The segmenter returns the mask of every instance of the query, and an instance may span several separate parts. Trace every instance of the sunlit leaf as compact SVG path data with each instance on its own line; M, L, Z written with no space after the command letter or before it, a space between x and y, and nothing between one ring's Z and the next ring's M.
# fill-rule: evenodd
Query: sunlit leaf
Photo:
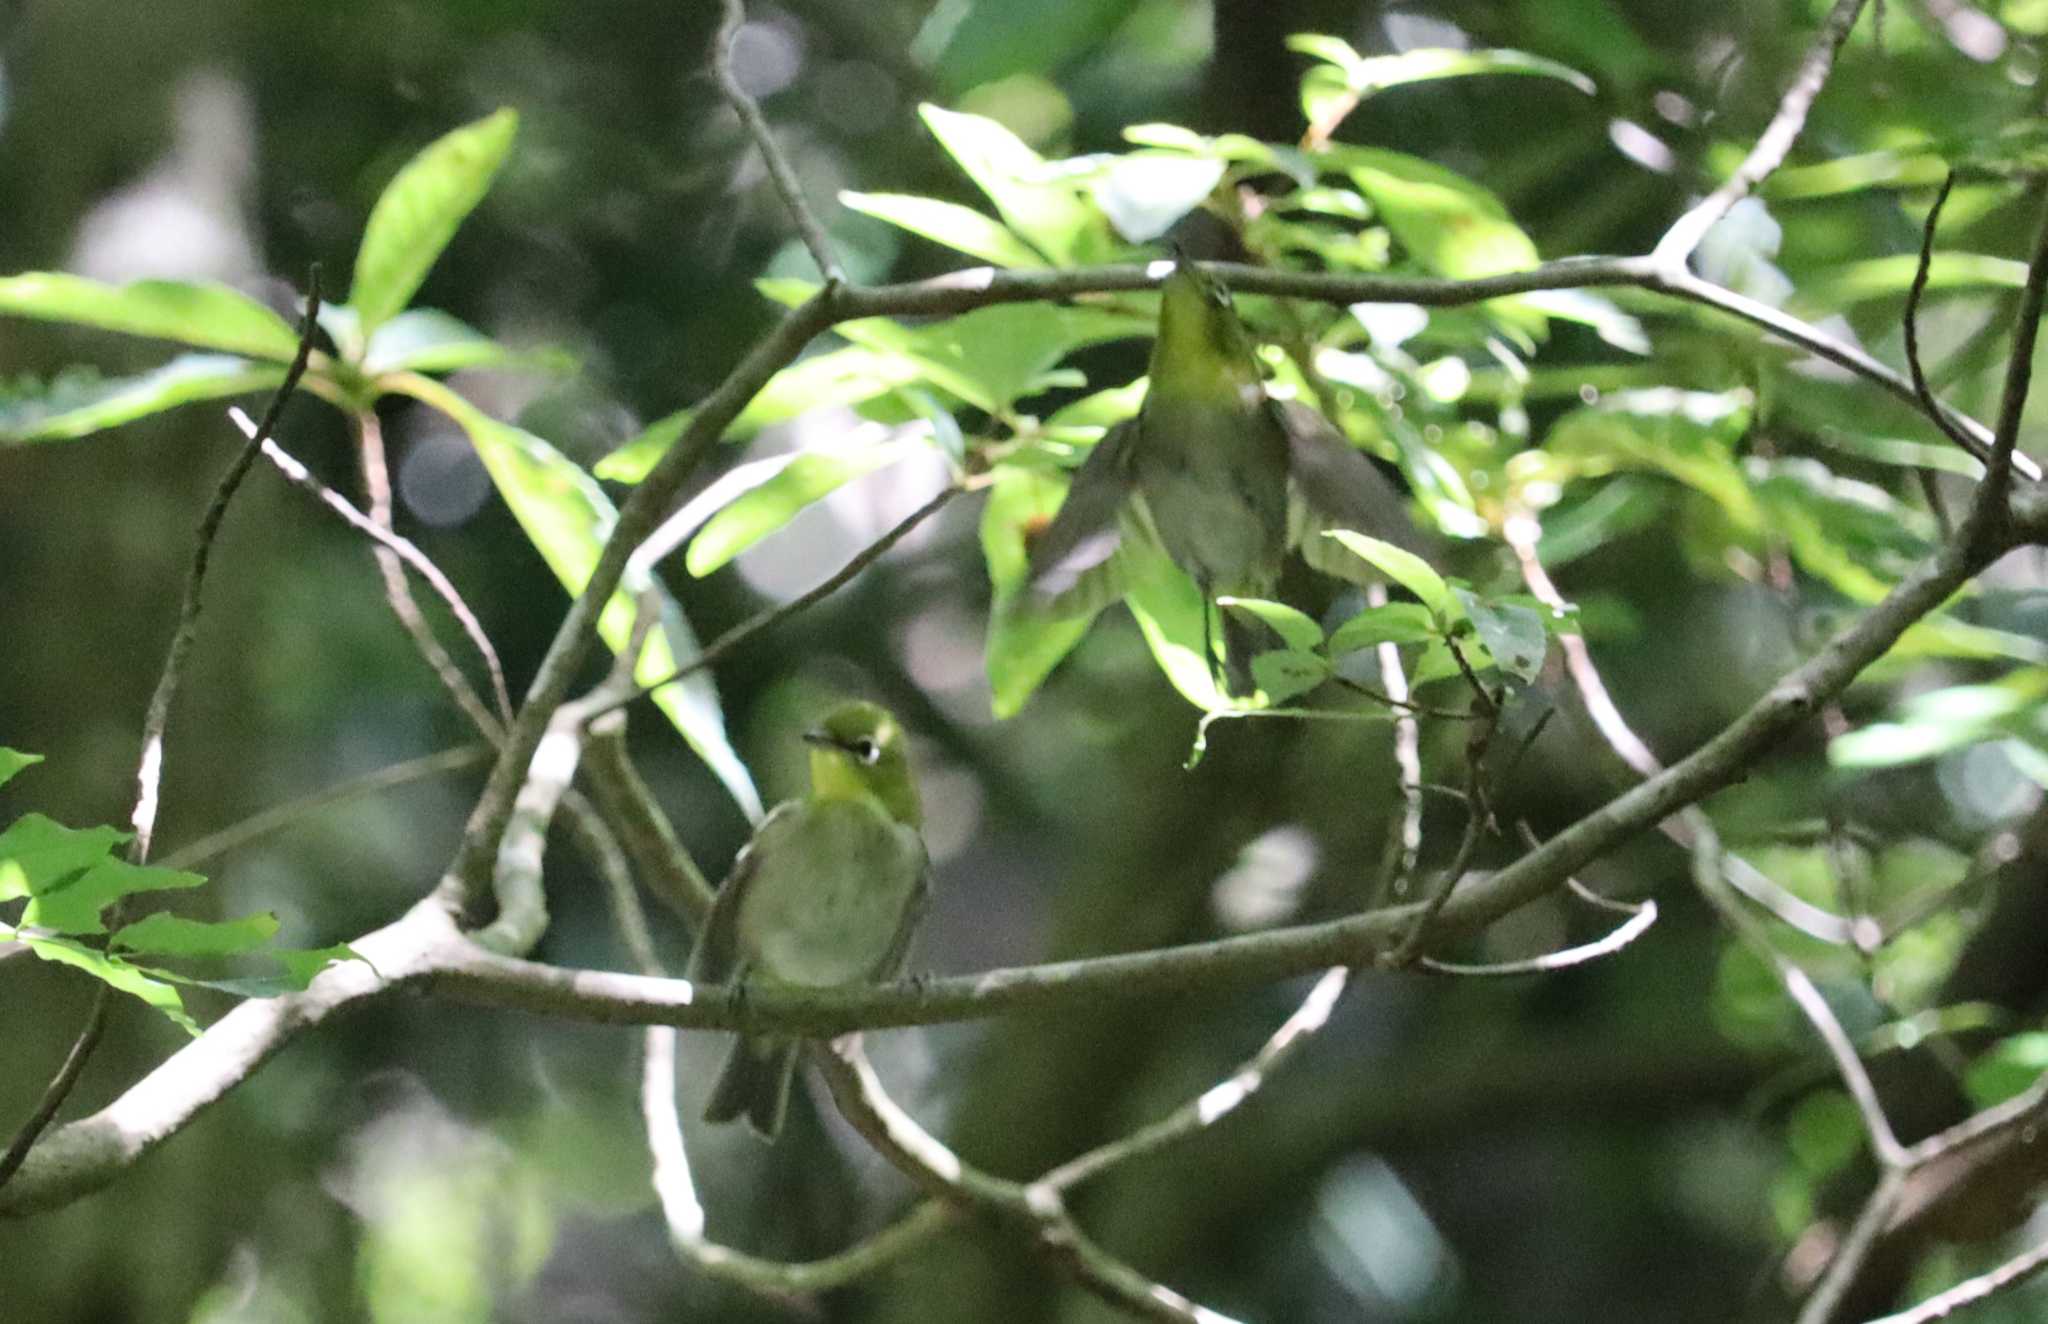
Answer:
M115 932L109 941L110 948L154 955L209 957L234 955L262 947L276 935L279 925L275 916L265 912L227 921L200 921L160 911Z
M0 746L0 785L4 785L15 776L28 767L44 761L44 755L27 753Z
M1907 254L1829 264L1800 286L1800 302L1827 309L1845 308L1871 299L1903 297L1913 281L1918 264L1918 254ZM1929 264L1928 289L1932 292L1975 289L2022 288L2028 268L2024 262L1982 254L1936 253Z
M74 439L184 404L272 389L282 381L286 369L239 357L198 353L181 355L153 370L133 376L105 377L89 371L68 371L39 390L0 390L0 443Z
M1032 610L1019 599L1028 569L1029 539L1048 525L1064 498L1069 482L1064 474L1007 465L998 470L982 513L980 539L993 591L984 661L991 689L993 714L1000 720L1014 715L1053 669L1088 631L1093 615L1056 619Z
M296 356L298 335L282 316L226 285L149 279L118 286L64 273L33 272L0 279L0 313L83 325L134 335L285 362Z
M1530 606L1488 599L1461 589L1454 591L1483 643L1502 671L1525 682L1533 682L1541 668L1548 645L1548 634L1543 613Z
M1749 532L1761 528L1763 515L1749 482L1734 454L1750 423L1751 405L1745 392L1715 394L1655 389L1620 393L1563 415L1552 427L1545 441L1546 452L1586 477L1633 469L1662 472L1711 497L1737 527Z
M398 387L447 415L467 432L500 494L550 568L571 594L579 594L588 581L616 522L616 511L596 480L540 438L492 418L430 378L407 378ZM656 692L652 698L752 820L760 817L763 808L749 773L729 743L714 681L707 671L701 670ZM623 582L600 616L599 633L615 652L629 643L635 617L634 595L651 589L660 609L660 627L650 635L635 668L635 678L648 684L675 672L679 660L695 656L701 649L679 605L656 578L644 584Z
M1542 76L1565 82L1589 96L1597 91L1592 82L1577 71L1556 62L1515 50L1465 50L1442 48L1418 48L1387 55L1365 57L1341 39L1318 34L1296 34L1287 39L1288 48L1322 61L1304 76L1302 87L1303 112L1311 124L1323 124L1342 113L1351 103L1392 87L1423 81L1484 74L1514 74Z
M1342 623L1330 636L1328 646L1330 654L1338 657L1385 643L1403 644L1421 642L1437 637L1440 630L1429 608L1419 603L1401 602L1368 608Z
M1319 653L1288 649L1256 654L1251 661L1251 672L1257 687L1268 704L1283 704L1323 683L1333 673L1330 661Z
M1219 605L1241 613L1270 627L1289 649L1306 652L1316 652L1323 644L1323 630L1311 616L1283 603L1257 599L1225 596L1218 599Z
M105 826L83 829L72 829L36 812L24 815L0 833L0 860L12 861L21 872L21 877L29 893L39 893L107 858L114 847L127 841L130 835Z
M1134 154L1111 158L1091 184L1091 195L1121 236L1132 243L1148 243L1164 234L1170 227L1202 203L1221 179L1226 165L1221 161L1160 154Z
M16 932L13 939L24 944L41 959L72 966L150 1005L194 1036L199 1034L199 1027L185 1011L180 993L171 984L152 978L130 963L69 938Z
M1442 624L1457 621L1461 614L1459 606L1443 578L1420 557L1394 544L1349 530L1328 530L1325 536L1331 537L1415 594Z
M1002 267L1044 267L1045 258L1000 222L959 204L919 196L842 191L839 198L846 207L882 220L956 250Z
M1524 270L1535 265L1539 257L1532 241L1509 218L1504 206L1490 191L1451 170L1423 159L1388 150L1341 145L1331 148L1332 159L1344 166L1361 193L1370 199L1400 244L1428 270L1452 278L1471 278Z
M110 856L94 862L81 873L38 886L23 915L23 924L67 934L98 934L106 931L100 914L105 907L125 897L153 891L190 889L203 885L205 878L195 873L133 864Z
M574 369L574 360L560 350L519 351L497 342L458 319L439 310L422 308L403 311L376 328L362 352L361 369L371 374L402 370L439 373L470 369L490 369L564 372Z
M924 104L919 110L932 134L994 204L1011 229L1060 265L1078 258L1084 236L1092 224L1091 210L1080 198L1074 184L1058 176L1041 157L1006 127L991 119Z
M684 559L691 575L701 577L714 572L754 543L783 527L806 507L854 479L899 460L912 451L911 445L886 443L847 453L815 452L796 455L781 471L744 493L711 517L693 538Z
M1972 1101L1979 1108L1987 1108L2011 1098L2029 1088L2048 1068L2048 1032L2033 1031L2009 1036L1995 1045L1971 1064L1965 1075L1965 1083Z
M360 320L360 333L369 336L406 306L466 217L480 203L511 146L517 127L517 113L503 108L485 118L448 133L415 155L385 188L372 209L356 259L349 305Z
M1243 706L1221 692L1209 654L1209 637L1205 630L1204 598L1199 588L1180 568L1164 563L1157 570L1129 588L1125 599L1158 665L1176 689L1195 706L1208 712Z

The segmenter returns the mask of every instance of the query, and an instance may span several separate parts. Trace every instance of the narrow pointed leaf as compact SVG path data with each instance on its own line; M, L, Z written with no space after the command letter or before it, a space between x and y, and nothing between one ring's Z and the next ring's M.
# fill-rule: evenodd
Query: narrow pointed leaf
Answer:
M925 104L919 111L936 139L992 201L1010 228L1059 264L1074 260L1083 237L1093 223L1091 209L1082 202L1074 185L1058 178L1045 161L1006 127L991 119Z
M160 911L115 932L109 946L120 950L163 956L217 957L237 954L263 947L274 937L280 924L273 914L260 913L228 921L200 921Z
M0 861L11 861L19 870L28 893L37 894L107 858L114 847L128 840L128 834L107 826L73 830L38 813L28 813L0 832Z
M684 561L690 574L699 578L712 573L758 541L783 527L804 509L850 481L903 458L913 447L904 443L882 444L851 453L814 452L797 455L776 474L741 495L707 521L691 541Z
M274 311L229 287L214 283L147 280L116 286L65 273L32 272L0 279L0 314L66 322L133 335L288 362L296 355L298 338L292 327Z
M502 497L557 578L572 595L582 592L616 523L616 512L605 492L590 475L542 439L491 417L433 379L409 376L395 381L397 388L443 412L466 431ZM747 770L729 743L714 680L702 670L655 693L653 700L724 785L751 821L763 813L760 797ZM651 633L634 670L643 684L663 678L701 649L680 605L656 579L641 583L624 582L600 615L599 633L615 652L629 643L635 617L634 597L643 589L653 590L661 612L660 628Z
M43 755L26 753L2 746L0 746L0 786L5 784L24 769L45 760Z
M1258 654L1251 660L1251 672L1267 704L1280 705L1313 689L1329 678L1332 673L1331 661L1317 653L1288 649Z
M185 404L269 390L281 383L286 369L239 357L215 354L186 354L144 374L120 377L65 373L38 391L0 391L0 444L75 439Z
M1176 567L1165 565L1130 588L1125 598L1157 663L1175 688L1196 707L1211 712L1241 707L1219 690L1208 654L1208 639L1205 633L1202 594L1192 580Z
M1312 653L1321 648L1324 633L1315 620L1297 609L1282 603L1257 599L1224 596L1218 599L1219 606L1239 612L1269 626L1289 649Z
M150 977L132 964L68 938L16 933L13 939L23 943L41 959L75 967L103 981L118 991L129 994L152 1006L196 1038L200 1028L185 1011L180 994L171 984Z
M349 303L360 320L361 333L367 337L406 306L465 218L485 196L512 143L518 125L515 111L503 109L441 137L410 160L387 186L372 209L357 257Z
M1460 619L1460 609L1443 578L1420 557L1391 543L1349 530L1338 529L1325 534L1369 562L1414 594L1430 609L1440 623L1447 624Z
M1384 643L1406 644L1426 641L1438 637L1440 630L1430 610L1421 604L1403 602L1368 608L1341 624L1330 636L1328 648L1332 656L1339 657Z
M839 199L848 208L880 219L951 248L1002 267L1037 267L1045 265L1045 258L1003 224L965 206L936 199L907 195L842 191Z
M203 885L206 878L196 873L133 864L110 856L97 861L81 873L38 888L23 915L23 924L67 934L96 934L106 932L100 913L109 905L125 897L146 892L189 889Z
M439 373L470 369L492 369L564 372L574 369L573 359L561 350L519 351L497 342L443 311L421 308L401 312L377 328L362 352L361 369L371 375L400 370Z

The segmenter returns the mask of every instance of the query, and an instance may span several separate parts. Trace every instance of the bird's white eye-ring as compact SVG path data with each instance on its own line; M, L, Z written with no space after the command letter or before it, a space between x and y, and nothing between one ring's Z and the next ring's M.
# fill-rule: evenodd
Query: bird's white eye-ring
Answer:
M863 764L872 766L878 762L881 752L880 747L872 738L861 737L851 742L850 749Z

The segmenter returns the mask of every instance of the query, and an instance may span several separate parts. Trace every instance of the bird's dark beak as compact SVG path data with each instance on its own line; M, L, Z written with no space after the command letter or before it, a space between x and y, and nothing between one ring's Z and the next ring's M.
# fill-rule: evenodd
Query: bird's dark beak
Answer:
M826 730L820 728L806 731L802 733L801 738L805 743L818 746L833 748L840 748L840 743Z

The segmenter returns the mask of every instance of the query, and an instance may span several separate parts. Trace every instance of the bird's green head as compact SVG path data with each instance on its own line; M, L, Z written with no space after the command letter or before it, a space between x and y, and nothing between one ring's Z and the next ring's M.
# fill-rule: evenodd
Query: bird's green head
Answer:
M907 754L907 739L899 723L885 708L861 700L836 707L802 737L811 747L812 794L817 797L873 800L898 821L914 826L921 825L921 809Z
M1161 312L1150 372L1155 385L1164 376L1174 389L1200 389L1205 385L1233 395L1261 381L1249 338L1234 309L1229 289L1176 250L1176 266L1163 283Z

